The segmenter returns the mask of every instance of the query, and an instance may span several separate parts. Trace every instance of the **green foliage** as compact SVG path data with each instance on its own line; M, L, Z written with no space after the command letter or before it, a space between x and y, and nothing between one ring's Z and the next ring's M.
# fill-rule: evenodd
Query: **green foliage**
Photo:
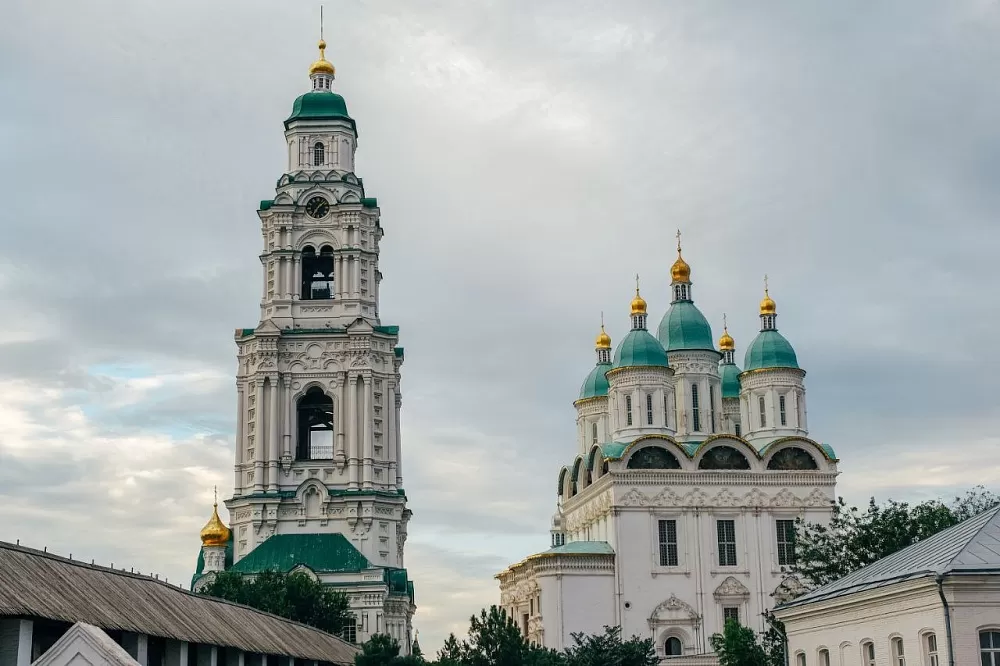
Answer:
M720 634L715 634L710 637L710 642L713 649L717 654L720 666L779 666L770 661L766 652L758 640L758 636L752 629L742 626L738 622L730 620L725 624L724 631Z
M218 572L211 583L202 589L201 593L248 606L306 624L334 634L339 634L345 625L354 616L350 614L348 598L343 593L324 586L303 573L286 574L275 571L264 571L251 578L235 572Z
M605 627L605 633L587 636L581 633L572 634L575 645L566 651L565 660L566 666L656 666L658 661L652 639L631 638L627 641L622 641L620 627Z
M1000 504L1000 497L980 486L946 504L938 500L929 500L912 506L907 503L891 500L879 506L872 497L866 511L862 512L856 507L848 507L841 497L835 505L831 522L827 525L798 521L796 541L796 562L790 569L809 586L824 585L981 512Z
M398 642L390 636L385 634L374 634L367 642L363 644L361 653L357 654L355 658L355 666L396 666L400 649Z

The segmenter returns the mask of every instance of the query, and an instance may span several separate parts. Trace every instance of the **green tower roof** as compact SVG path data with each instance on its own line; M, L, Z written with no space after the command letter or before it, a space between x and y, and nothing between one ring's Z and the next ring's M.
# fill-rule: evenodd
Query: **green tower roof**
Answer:
M293 120L310 120L345 119L356 129L354 121L348 114L346 103L343 97L336 93L325 91L313 91L301 95L294 101L291 115L286 119L285 124L286 129Z
M684 350L715 350L712 333L709 323L692 301L686 300L682 300L672 303L660 323L658 329L658 338L660 342L667 351Z
M640 366L668 366L667 354L660 342L645 329L632 329L623 339L616 350L614 358L613 368Z
M587 376L581 387L579 398L581 400L596 397L607 396L609 387L609 383L606 377L607 371L611 369L612 365L605 363L598 363Z
M370 568L369 561L341 534L282 534L271 536L233 566L231 570L243 573L254 573L271 569L287 573L299 565L304 565L317 572L357 572Z
M724 363L719 366L721 381L721 392L723 398L738 398L740 391L740 383L738 377L741 371L734 363Z
M759 333L747 349L745 357L745 367L746 371L768 368L799 368L795 351L787 340L776 330L764 330Z

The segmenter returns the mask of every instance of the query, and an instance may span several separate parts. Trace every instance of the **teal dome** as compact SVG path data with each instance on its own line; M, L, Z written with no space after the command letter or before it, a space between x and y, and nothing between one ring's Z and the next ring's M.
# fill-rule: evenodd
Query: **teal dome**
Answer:
M741 371L734 363L725 363L720 365L721 391L723 398L738 398L741 386L738 377Z
M354 121L349 116L344 98L338 94L326 91L315 91L303 94L294 101L291 114L285 122L286 129L293 120L334 119L341 118L349 121L353 127Z
M658 339L667 351L684 350L715 350L711 328L705 317L691 301L683 300L672 303L660 323L658 330Z
M580 400L597 397L607 396L609 387L609 383L605 375L612 366L606 363L598 363L591 371L585 379L581 388L579 398Z
M668 366L668 361L666 351L656 338L644 329L633 329L624 338L617 348L614 357L613 368L640 366Z
M776 330L764 330L759 333L747 349L745 357L746 371L768 368L799 368L794 350L788 341Z

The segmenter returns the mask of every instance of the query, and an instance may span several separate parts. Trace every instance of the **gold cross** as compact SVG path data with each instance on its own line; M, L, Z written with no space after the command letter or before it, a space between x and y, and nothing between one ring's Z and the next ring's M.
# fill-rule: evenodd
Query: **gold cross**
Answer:
M637 273L635 277L636 283L636 294L638 297L639 293L639 274Z
M723 316L724 322L724 331L727 331L727 316L724 312Z
M768 277L766 273L764 276L765 295L768 295Z
M681 248L681 232L679 228L676 233L677 245L677 250L680 254Z

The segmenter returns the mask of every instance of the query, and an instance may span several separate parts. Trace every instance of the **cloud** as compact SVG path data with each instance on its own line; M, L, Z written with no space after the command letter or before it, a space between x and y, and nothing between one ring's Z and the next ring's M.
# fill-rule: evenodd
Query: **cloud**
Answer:
M452 631L462 632L472 611L499 598L490 573L547 545L556 473L576 455L573 397L594 361L592 345L602 310L616 341L625 333L634 274L639 272L654 324L666 308L675 229L682 228L697 303L717 331L724 311L741 352L755 335L762 274L769 273L781 327L806 367L811 435L836 447L843 460L840 489L854 502L873 494L919 498L997 479L987 461L993 442L993 336L1000 323L988 304L1000 285L993 263L1000 249L996 70L1000 8L982 0L810 4L776 1L753 7L720 2L412 2L356 2L328 13L328 52L360 134L358 171L384 211L382 310L386 323L402 326L404 474L414 516L407 553L420 604L416 624L431 651ZM84 5L13 0L0 21L0 168L6 187L0 255L0 521L3 537L188 580L213 485L229 488L234 410L232 330L257 323L260 286L258 200L269 198L282 165L281 125L314 57L316 3L97 0Z

